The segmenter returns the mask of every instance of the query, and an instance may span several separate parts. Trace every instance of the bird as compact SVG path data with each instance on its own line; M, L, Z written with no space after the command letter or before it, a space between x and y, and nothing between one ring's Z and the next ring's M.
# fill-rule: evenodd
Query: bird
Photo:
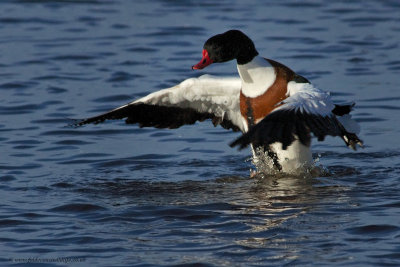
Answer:
M214 125L242 133L229 145L240 150L250 146L253 154L253 162L256 167L261 162L275 172L296 173L313 166L311 147L311 140L313 136L319 141L323 141L326 136L339 136L349 148L356 150L357 146L363 147L363 142L357 135L360 131L360 127L350 114L356 103L334 104L329 93L316 88L310 81L277 61L260 56L252 40L240 30L233 29L210 37L204 44L202 51L202 59L196 64L192 66L192 70L201 70L212 64L236 60L239 77L219 77L206 74L196 78L189 78L172 87L160 90L99 115L75 121L74 126L78 127L87 124L96 124L108 120L125 119L126 124L137 124L141 127L168 128L173 129L188 124L210 120Z

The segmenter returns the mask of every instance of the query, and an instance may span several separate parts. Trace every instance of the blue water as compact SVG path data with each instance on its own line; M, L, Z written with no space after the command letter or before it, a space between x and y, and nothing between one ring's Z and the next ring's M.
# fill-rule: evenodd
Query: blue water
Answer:
M59 258L68 258L73 266L159 266L199 264L205 266L297 265L302 266L400 266L400 158L399 146L400 22L398 1L292 1L95 1L21 1L0 2L0 262L1 266L22 265L30 259L40 266L66 266ZM339 138L313 143L314 159L330 173L319 177L272 176L254 180L249 177L250 151L234 151L227 145L238 135L206 122L173 130L143 129L117 121L75 129L68 126L69 118L82 118L103 112L154 91L174 85L184 79L207 73L217 75L237 75L235 63L215 64L202 71L192 71L190 67L200 60L203 42L211 36L233 28L241 29L253 39L261 55L282 62L310 80L318 87L331 92L336 102L357 101L353 117L362 125L361 137L366 146L356 152L348 150Z

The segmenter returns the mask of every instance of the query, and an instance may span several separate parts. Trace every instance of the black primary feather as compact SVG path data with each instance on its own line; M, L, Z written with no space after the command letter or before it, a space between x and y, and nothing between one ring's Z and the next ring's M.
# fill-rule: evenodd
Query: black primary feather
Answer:
M303 113L301 111L292 109L294 110L279 110L272 113L267 116L259 123L229 145L232 147L238 146L240 150L251 144L257 147L260 146L266 147L273 143L278 142L282 143L282 148L285 149L292 144L296 136L303 145L308 146L310 145L311 137L310 133L313 133L321 142L327 135L336 136L343 136L346 132L334 115L325 117L318 115Z
M97 124L109 120L126 119L126 124L133 124L138 123L140 127L170 128L171 129L178 128L187 124L193 124L197 121L201 122L206 120L211 119L214 126L220 125L226 129L231 129L235 131L241 130L229 120L218 116L212 113L200 112L190 108L182 108L178 107L154 105L142 103L134 103L121 108L115 109L100 115L76 121L73 126L77 127L92 123Z

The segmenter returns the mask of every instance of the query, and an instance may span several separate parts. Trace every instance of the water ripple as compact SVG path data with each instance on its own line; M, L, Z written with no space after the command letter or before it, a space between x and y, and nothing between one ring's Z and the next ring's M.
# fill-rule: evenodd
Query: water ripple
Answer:
M135 74L130 74L126 72L122 72L120 71L112 74L111 78L108 79L107 82L120 82L127 81L143 77L143 75Z
M138 34L137 37L154 37L171 36L175 37L177 35L190 35L188 36L201 34L205 31L203 27L189 26L184 26L186 27L161 27L160 26L159 31L146 33L142 34Z
M25 24L23 23L30 24L43 24L54 25L66 23L64 21L51 19L46 19L34 17L30 18L23 18L7 17L3 17L1 18L0 19L0 23L9 24Z
M368 237L373 236L385 236L394 234L399 232L400 228L398 226L392 225L382 224L378 224L380 225L368 225L347 229L351 234L364 236L367 235Z
M30 88L34 86L38 85L38 83L30 81L25 81L21 82L9 82L1 84L0 85L0 89L7 89L11 90L20 89L25 89Z
M55 207L48 210L50 212L60 212L79 213L83 213L95 211L102 211L107 209L101 206L83 203L70 203L72 204L68 204Z

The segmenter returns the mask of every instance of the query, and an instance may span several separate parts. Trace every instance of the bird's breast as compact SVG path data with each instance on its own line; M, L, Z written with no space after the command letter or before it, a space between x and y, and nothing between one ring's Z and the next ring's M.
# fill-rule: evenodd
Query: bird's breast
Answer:
M278 107L280 102L287 98L286 94L287 90L287 80L281 76L277 76L273 84L262 94L256 97L250 97L245 95L242 89L240 95L240 110L242 115L246 120L248 125L251 126L257 123L261 120L276 108Z

